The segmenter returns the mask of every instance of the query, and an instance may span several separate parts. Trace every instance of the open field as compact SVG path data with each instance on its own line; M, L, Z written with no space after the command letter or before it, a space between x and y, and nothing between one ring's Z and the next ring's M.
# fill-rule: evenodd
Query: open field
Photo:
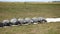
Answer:
M24 3L0 3L0 20L7 19L9 19L10 17L10 19L14 17L18 18L19 17L32 17L36 16L36 17L40 16L47 17L60 17L60 4L36 4Z
M0 21L4 20L5 19L10 19L16 17L17 18L21 17L22 18L29 17L33 18L31 17L41 17L39 16L46 17L60 17L60 4L38 4L40 3L36 4L32 3L33 4L29 3L4 3L0 2ZM51 23L47 24L42 24L32 25L24 26L10 27L4 28L0 28L0 34L60 34L60 23Z
M47 24L42 24L32 25L24 26L20 26L12 27L0 28L0 34L60 34L60 23L51 23Z

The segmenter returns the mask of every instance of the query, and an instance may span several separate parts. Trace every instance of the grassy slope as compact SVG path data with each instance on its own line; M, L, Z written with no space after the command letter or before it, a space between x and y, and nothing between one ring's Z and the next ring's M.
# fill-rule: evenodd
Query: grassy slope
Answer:
M36 16L37 17L41 16L46 17L60 17L60 4L37 4L31 3L33 4L28 3L30 4L26 3L27 4L21 3L0 3L0 20L2 21L4 19L10 19L14 17L18 18L21 17L21 18L28 17L32 17ZM51 23L47 24L40 24L34 25L22 26L14 27L0 28L0 34L21 34L19 33L24 34L60 34L60 23Z

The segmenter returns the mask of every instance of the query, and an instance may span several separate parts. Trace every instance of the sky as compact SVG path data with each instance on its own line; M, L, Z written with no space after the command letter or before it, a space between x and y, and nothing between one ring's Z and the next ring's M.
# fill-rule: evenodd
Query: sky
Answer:
M60 1L60 0L0 0L0 1L7 2L43 2L54 1Z

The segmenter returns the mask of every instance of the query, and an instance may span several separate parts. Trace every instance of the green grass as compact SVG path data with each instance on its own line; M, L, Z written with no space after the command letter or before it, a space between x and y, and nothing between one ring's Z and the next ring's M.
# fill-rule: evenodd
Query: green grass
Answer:
M21 17L32 17L36 16L37 17L41 16L46 17L60 17L60 4L35 4L25 3L27 4L21 3L0 3L0 20L7 19L9 19L10 17L10 19L14 17L18 18Z
M0 28L0 34L60 34L60 23L51 23L47 24L40 24L34 25L22 26L18 26L12 27Z
M4 3L0 2L0 21L4 20L5 19L10 19L16 17L16 18L20 18L31 17L31 18L34 17L41 17L39 16L46 17L60 17L60 4L43 4L35 3L37 4L33 3L25 3L27 4L23 3L17 3L19 2L15 3ZM60 34L60 23L51 23L47 24L39 24L35 25L21 26L10 27L4 28L0 28L0 34Z

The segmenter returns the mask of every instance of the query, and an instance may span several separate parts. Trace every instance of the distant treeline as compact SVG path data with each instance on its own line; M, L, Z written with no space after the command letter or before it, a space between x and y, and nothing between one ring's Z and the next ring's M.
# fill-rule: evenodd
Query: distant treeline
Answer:
M55 2L60 2L60 1L52 1Z

